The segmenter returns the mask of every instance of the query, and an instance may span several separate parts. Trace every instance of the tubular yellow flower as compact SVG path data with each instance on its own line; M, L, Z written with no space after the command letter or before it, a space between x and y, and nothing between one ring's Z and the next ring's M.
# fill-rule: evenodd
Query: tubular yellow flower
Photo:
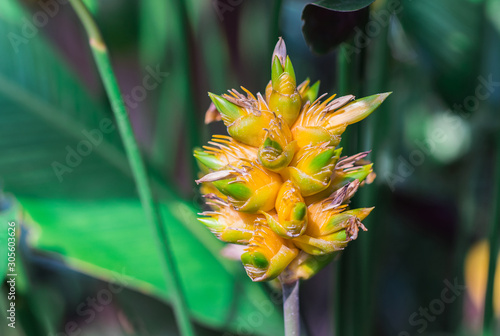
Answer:
M273 231L284 238L293 238L299 236L305 232L307 225L307 207L301 194L297 187L290 181L286 181L281 187L278 193L275 206L277 213L277 217L264 212L268 224Z
M345 248L349 241L356 239L360 229L367 230L361 222L374 208L349 209L349 203L359 187L374 179L373 165L365 159L369 152L341 158L342 148L336 148L346 127L367 117L386 99L389 93L380 94L355 100L354 96L318 98L319 82L312 84L308 78L297 86L294 68L286 52L286 46L280 37L272 56L271 78L265 90L265 98L258 92L255 96L243 87L244 95L233 89L219 96L209 93L213 106L207 111L206 122L222 119L230 136L215 135L208 145L193 152L201 169L201 190L211 210L203 213L200 219L220 240L230 243L248 245L241 259L250 278L254 281L273 280L285 270L280 280L285 281L310 278Z
M241 257L242 262L249 277L254 281L259 281L272 280L278 276L298 254L298 250L289 242L279 236L270 229L265 222L265 218L260 218L256 220L254 233L245 252Z
M292 138L290 130L288 126L280 116L276 118L272 119L268 129L266 130L267 134L262 144L259 149L258 154L259 161L263 167L276 172L288 166L293 158L297 147L296 142Z
M327 142L316 146L308 146L299 150L289 167L283 173L285 179L290 179L300 190L302 196L306 197L317 193L327 188L329 184L335 165L341 153L341 149L336 150L333 146L329 146Z
M210 229L213 234L222 241L237 244L248 244L252 236L254 229L254 223L257 216L236 211L226 203L221 200L215 204L219 207L217 211L206 211L200 214L206 217L199 218L197 219ZM218 199L214 196L211 196L210 199Z

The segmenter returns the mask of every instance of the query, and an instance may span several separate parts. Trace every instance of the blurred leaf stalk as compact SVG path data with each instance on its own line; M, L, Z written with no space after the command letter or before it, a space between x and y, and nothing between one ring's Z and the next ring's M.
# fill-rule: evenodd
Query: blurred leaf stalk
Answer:
M91 14L85 4L80 0L72 0L71 4L81 21L88 35L90 46L102 80L110 101L125 148L128 160L131 167L141 202L145 212L147 220L156 234L157 249L163 252L162 265L162 270L169 287L174 289L173 303L178 324L182 335L189 336L194 334L184 296L180 283L178 273L172 257L172 253L168 244L167 233L153 195L143 159L140 152L117 81L113 71L107 48L98 28Z
M355 100L355 96L347 95L336 98L336 94L322 101L326 93L318 98L319 82L311 86L309 78L297 86L294 68L288 55L284 41L280 38L272 56L271 79L266 88L264 96L259 93L255 96L243 87L244 94L233 89L221 96L209 93L213 105L207 112L207 121L222 119L230 136L217 135L202 149L196 149L194 153L201 170L197 183L202 184L201 190L210 208L200 220L221 240L227 243L247 245L240 259L252 281L267 281L278 278L282 284L284 296L285 335L300 335L298 304L298 281L310 279L351 241L356 239L360 230L367 230L362 222L374 208L350 208L349 203L359 187L372 181L372 164L364 160L368 151L351 156L341 156L342 148L336 148L346 127L368 117L385 99L390 93L379 94Z

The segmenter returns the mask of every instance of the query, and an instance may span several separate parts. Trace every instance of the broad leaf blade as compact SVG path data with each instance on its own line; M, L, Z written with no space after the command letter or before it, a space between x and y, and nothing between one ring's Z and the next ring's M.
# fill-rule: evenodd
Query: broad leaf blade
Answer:
M0 175L5 183L5 189L18 195L90 197L90 195L113 196L134 195L133 183L125 183L129 170L117 131L103 132L100 126L103 121L112 122L108 108L91 97L69 68L66 63L43 38L41 30L28 39L22 24L23 13L15 2L8 1L0 3L0 34L7 37L0 40L2 59L0 63L0 105L2 109L0 128ZM93 145L85 134L95 130L100 133L101 140ZM71 155L71 150L81 153Z
M144 222L142 210L139 202L132 200L112 200L96 202L24 199L20 201L31 218L30 222L32 227L39 225L43 228L39 236L30 238L35 248L56 253L71 267L99 278L110 281L118 274L123 274L127 285L168 301L171 295L170 288L166 288L158 268L160 257L151 249L152 233ZM250 281L240 268L237 272L230 272L187 232L181 221L195 220L195 212L191 207L179 202L172 202L161 205L161 211L169 231L171 247L178 266L190 311L200 322L221 328L227 326L236 331L241 325L241 321L248 321L252 315L260 314L265 318L261 325L250 326L253 333L261 335L280 335L282 327L281 317L276 309L269 310L269 301L261 286ZM224 245L219 244L219 249Z

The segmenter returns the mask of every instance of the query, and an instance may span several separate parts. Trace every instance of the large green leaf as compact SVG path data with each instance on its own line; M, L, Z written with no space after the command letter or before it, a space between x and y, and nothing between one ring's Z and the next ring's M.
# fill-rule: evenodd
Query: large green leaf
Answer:
M18 195L72 197L89 197L130 196L134 194L134 185L125 177L130 174L127 162L122 150L118 133L115 129L109 133L102 132L101 123L111 122L109 108L91 97L61 57L42 37L43 31L35 26L28 20L21 20L25 15L14 1L0 2L0 34L7 38L0 39L1 60L0 65L0 104L1 108L0 127L0 175L4 181L6 191L11 191ZM97 132L103 137L94 145L89 142L85 132ZM79 151L88 155L69 154L71 151ZM59 164L70 169L64 172ZM53 169L58 166L59 177ZM90 149L85 144L91 144Z
M89 201L22 199L21 204L28 214L34 236L29 239L35 248L55 253L71 267L102 279L112 281L120 274L128 286L161 298L169 301L172 289L166 288L159 269L160 257L152 248L153 234L144 222L143 213L139 202L134 200L102 200L97 202ZM244 273L238 262L225 267L187 231L182 222L195 220L196 214L192 208L182 202L170 202L161 205L161 212L170 234L169 242L173 252L187 298L189 308L195 318L202 322L215 327L226 327L236 331L240 328L250 328L253 333L264 335L280 335L282 327L281 317L259 285L251 282ZM252 316L261 322L251 325ZM37 229L38 224L43 230Z

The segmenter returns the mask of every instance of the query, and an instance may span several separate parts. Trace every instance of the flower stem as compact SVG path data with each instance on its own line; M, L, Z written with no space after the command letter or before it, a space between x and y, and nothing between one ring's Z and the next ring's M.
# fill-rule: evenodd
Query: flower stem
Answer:
M296 280L292 282L281 281L282 285L283 295L283 308L284 316L285 336L300 336L300 324L299 301L299 282L300 281Z
M195 335L190 321L188 309L183 294L180 281L176 269L172 253L168 245L168 239L164 224L161 219L157 205L154 200L146 170L127 112L111 63L107 49L99 30L92 16L85 5L81 0L72 0L70 3L81 21L88 36L91 49L106 91L110 100L111 105L132 171L142 205L144 209L147 219L156 235L156 241L158 249L163 256L162 268L168 288L172 290L172 299L176 318L182 335L187 336Z

